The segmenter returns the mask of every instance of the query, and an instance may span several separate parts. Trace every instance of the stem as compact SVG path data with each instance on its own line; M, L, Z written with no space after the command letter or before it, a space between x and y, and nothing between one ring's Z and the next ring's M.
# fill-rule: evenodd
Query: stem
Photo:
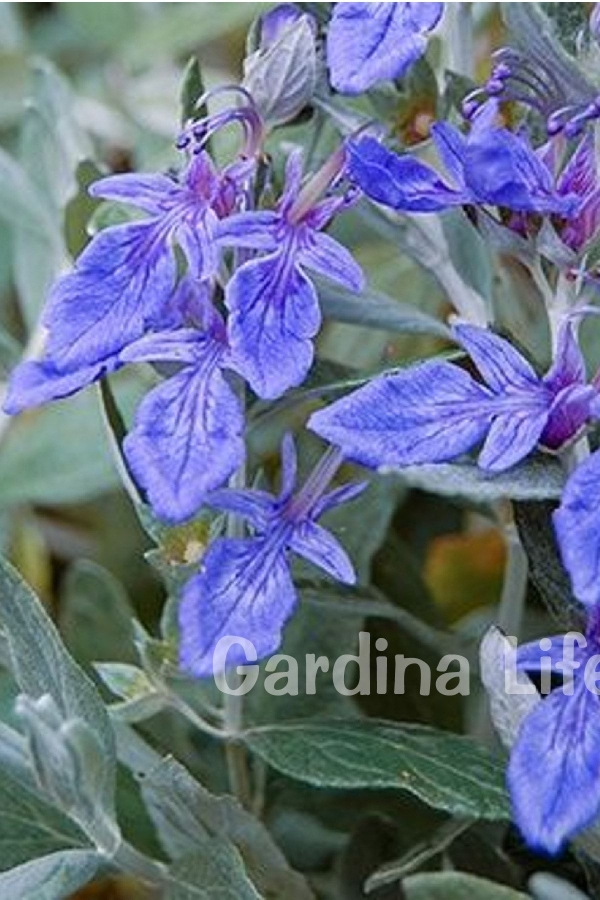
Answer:
M226 735L225 752L228 775L231 791L246 808L250 807L251 800L246 749L239 737L243 729L243 695L224 694L223 716L224 726ZM227 517L226 533L229 538L240 539L245 536L245 526L243 520L231 512ZM230 487L234 489L243 489L246 485L247 475L245 462L231 478ZM245 385L240 379L236 386L240 403L245 406ZM242 676L236 670L229 675L231 684L234 688L240 685Z
M158 888L163 881L167 871L165 866L143 854L127 842L123 841L114 855L110 858L110 862L124 872L138 877L145 882Z
M520 629L527 588L528 574L528 560L520 540L510 507L502 505L499 510L503 524L503 530L507 551L507 559L500 602L498 607L497 624L506 634L518 637Z
M474 74L474 60L473 27L471 3L461 2L447 4L446 9L448 28L449 68L458 74L472 79Z

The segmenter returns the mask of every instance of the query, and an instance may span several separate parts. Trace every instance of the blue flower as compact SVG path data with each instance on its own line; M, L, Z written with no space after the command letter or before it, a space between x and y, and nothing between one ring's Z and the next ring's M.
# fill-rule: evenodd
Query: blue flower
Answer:
M327 38L327 57L332 87L343 94L360 94L380 80L391 80L403 76L413 63L422 56L426 49L428 33L436 26L442 14L444 4L427 2L367 3L339 2L335 4Z
M256 394L265 399L275 399L304 380L313 358L313 339L321 326L321 314L316 289L304 270L320 274L352 290L360 290L363 284L362 271L348 250L321 231L345 204L344 197L332 197L316 201L311 182L301 191L302 166L300 152L293 152L288 159L285 189L277 210L240 213L229 217L220 224L218 236L219 243L264 253L239 267L227 285L225 301L230 314L228 321L229 339L237 370L244 376ZM329 182L343 164L343 155L333 159L332 171L314 177L320 191L325 176Z
M598 609L590 612L586 636L560 636L521 646L518 651L518 667L531 673L543 670L542 657L549 657L548 670L564 677L564 684L538 703L522 721L511 753L507 776L515 820L528 844L535 849L552 854L559 852L566 841L596 820L600 814L600 792L598 788L598 772L600 768L600 700L595 672L600 658L600 623ZM574 649L571 655L566 648L570 645Z
M180 661L183 669L198 677L210 676L222 670L225 664L217 649L220 639L227 637L240 637L253 643L259 659L268 656L279 647L283 628L297 602L288 559L290 552L300 555L339 581L350 584L355 580L351 562L335 538L317 523L317 519L327 510L355 497L365 485L348 485L325 492L340 463L338 452L327 453L302 487L295 493L296 453L290 438L284 441L282 456L282 487L277 497L263 491L249 490L222 491L210 498L211 505L243 517L253 527L254 535L247 538L219 538L211 544L199 573L188 582L184 591L179 617L181 638ZM233 645L227 657L227 665L244 664L247 660L241 645Z
M562 496L560 507L554 514L554 524L558 536L563 562L571 577L574 593L578 600L590 608L600 603L600 504L598 500L598 486L600 482L600 452L597 451L576 467L568 481Z
M137 482L145 491L155 513L164 521L184 521L196 514L208 493L222 486L243 462L245 454L244 434L245 422L241 403L228 380L231 361L226 340L224 323L217 312L207 305L204 330L189 327L147 335L124 350L120 357L123 364L147 361L176 364L179 370L148 393L137 410L134 427L125 439L123 447L128 464Z
M522 460L539 445L555 451L577 436L590 418L599 415L598 394L595 386L586 384L585 367L571 324L567 323L562 326L556 360L545 377L539 377L528 362L505 340L482 328L465 324L455 325L453 335L470 355L485 383L477 381L463 369L449 362L429 361L406 370L382 376L311 417L308 425L325 439L340 446L347 456L372 468L442 462L455 458L484 442L478 461L480 467L491 472L502 471Z
M371 199L400 211L433 212L463 205L487 205L503 207L514 211L570 217L581 204L576 194L557 191L548 168L535 152L526 138L496 126L497 104L490 100L478 112L468 136L464 136L459 130L445 122L437 122L431 129L433 141L450 178L448 183L434 169L407 154L401 156L388 150L372 137L364 136L348 141L348 174Z

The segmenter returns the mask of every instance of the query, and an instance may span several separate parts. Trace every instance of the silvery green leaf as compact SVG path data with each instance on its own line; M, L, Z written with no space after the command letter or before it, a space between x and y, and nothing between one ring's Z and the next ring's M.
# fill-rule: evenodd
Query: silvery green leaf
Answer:
M42 798L37 790L29 790L22 782L13 780L5 772L0 770L0 808L2 812L0 819L0 870L8 869L26 862L36 857L67 849L80 848L91 849L90 843L79 827L68 817Z
M430 334L448 339L450 335L449 329L441 322L407 302L396 300L378 291L368 289L358 294L320 279L315 279L318 285L318 291L322 309L326 318L341 322L398 333Z
M263 900L246 875L242 858L234 846L221 838L208 838L197 844L193 855L180 858L171 867L165 879L166 889L164 900L240 900Z
M204 92L204 86L200 64L197 57L193 56L189 60L183 75L182 83L180 93L181 119L182 126L184 126L188 120L195 118L201 118L206 114L206 110L202 111L197 108L197 103Z
M589 900L589 895L585 894L571 883L554 874L546 872L536 872L529 880L528 885L529 895L535 900Z
M101 862L101 858L95 852L84 850L66 850L33 859L0 874L0 896L16 900L60 900L69 897L93 878Z
M503 766L472 740L463 736L411 723L398 723L371 718L349 720L303 720L248 729L242 736L249 749L279 771L290 777L318 787L344 789L394 789L407 791L432 807L461 816L495 820L509 819L509 806L505 788Z
M489 699L492 722L504 746L509 750L515 742L523 718L533 711L541 699L529 678L522 671L516 679L516 648L497 627L493 626L485 634L480 647L480 675ZM529 692L524 694L523 690L529 688Z
M260 893L266 897L284 897L288 900L310 900L314 896L302 876L292 870L262 823L243 808L234 797L213 795L191 776L183 766L172 758L167 758L142 779L142 794L160 840L169 856L174 860L192 855L198 846L210 839L219 839L238 849L248 875Z
M528 895L516 890L476 876L460 872L428 872L410 876L402 881L402 891L406 900L469 900L527 900Z
M302 16L285 30L271 46L255 52L245 60L243 85L253 98L263 118L269 125L274 126L291 121L309 104L315 90L317 74L317 62L314 29L308 16Z
M136 666L123 663L98 663L94 667L103 682L112 693L122 698L122 702L113 703L108 708L112 718L124 722L134 723L142 721L155 715L165 708L167 702L165 698L156 688L143 670Z
M464 462L415 465L398 468L386 468L381 470L387 474L394 473L410 486L443 496L464 498L475 503L490 503L503 498L537 501L560 498L564 485L565 475L557 459L540 455L517 465L505 472L494 474L487 474L474 463Z
M88 808L89 797L85 797L79 820L89 834L106 849L115 847L120 838L115 822L114 803L116 760L114 737L105 708L94 686L67 652L55 627L35 595L11 565L0 559L0 619L5 629L9 646L12 671L22 692L35 702L48 695L52 698L57 714L65 726L73 728L72 739L86 746L80 752L91 752L93 764L85 777L93 780L93 813Z
M577 254L570 248L562 242L554 226L549 219L545 218L535 241L537 251L546 258L562 269L569 268L573 268L577 266Z
M34 772L31 763L27 741L24 735L0 720L0 768L6 773L8 777L21 783L30 790L35 791L37 786Z

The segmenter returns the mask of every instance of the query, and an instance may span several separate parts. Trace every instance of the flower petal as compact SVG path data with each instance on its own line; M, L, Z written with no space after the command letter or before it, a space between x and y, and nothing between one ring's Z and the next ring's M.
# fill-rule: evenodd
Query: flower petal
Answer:
M517 669L528 672L540 672L542 668L541 657L550 657L550 670L564 676L572 675L573 669L565 672L562 667L558 667L557 663L567 663L569 656L565 651L565 634L540 639L546 643L550 641L549 649L543 649L540 645L540 640L536 640L520 645L517 649ZM585 661L585 647L574 644L573 658L575 662Z
M541 381L528 361L507 341L487 329L463 323L454 326L452 330L455 337L470 355L486 383L494 392L499 394L509 391L522 391L526 393L539 392Z
M549 418L540 440L541 444L551 450L558 450L567 443L578 435L592 416L593 404L598 396L596 389L590 385L575 384L567 387L560 391L554 399L549 411Z
M153 215L160 215L177 203L181 199L182 189L175 179L163 174L145 174L125 173L108 176L93 183L89 188L89 192L92 197L118 201L137 207Z
M117 357L112 357L89 366L82 366L71 372L61 372L49 361L36 362L26 361L17 366L11 374L6 398L3 407L4 411L10 415L15 415L26 409L35 407L50 401L68 397L107 374L116 370L120 364Z
M277 213L268 211L238 213L220 221L216 234L218 242L222 245L273 252L278 246L277 229L280 224L280 217Z
M289 543L289 549L301 556L317 567L323 570L333 578L346 584L355 584L356 577L352 563L346 552L333 535L315 522L308 520L303 520L295 529Z
M77 262L74 271L60 279L53 288L44 316L44 323L50 331L46 353L62 371L71 371L77 367L93 365L120 351L123 347L142 336L147 321L167 303L172 293L176 272L175 262L159 220L141 222L107 229L94 238Z
M551 391L557 392L563 388L573 384L586 384L586 363L578 343L575 327L573 321L566 321L561 326L558 337L558 344L554 361L543 381Z
M515 819L529 845L544 852L557 853L568 839L593 822L600 811L600 793L596 787L600 766L600 697L588 690L582 677L577 682L572 696L565 695L561 689L555 690L524 719L512 752L507 775Z
M335 4L327 39L327 55L332 85L338 91L348 94L361 93L378 81L401 77L425 51L427 40L423 33L433 28L439 19L443 8L442 3L362 3L340 2Z
M157 515L165 521L182 521L188 519L196 513L209 492L221 487L244 459L244 420L238 400L223 375L214 354L207 353L203 362L186 368L151 391L139 407L134 428L124 441L124 450L129 465L138 483L144 488Z
M337 241L326 234L321 232L315 232L311 235L310 244L302 249L299 259L300 264L313 271L353 291L361 291L364 287L365 281L363 271L350 252Z
M226 303L231 315L228 324L230 345L236 370L245 377L256 394L264 399L275 399L304 380L313 358L312 339L319 329L321 317L316 291L305 275L290 262L286 249L279 253L246 263L238 269L228 284L226 294Z
M406 211L431 212L439 211L469 202L471 196L447 186L433 169L408 155L399 155L390 151L374 138L365 137L347 142L348 170L350 176L371 199L397 210Z
M516 406L514 408L496 416L491 426L478 460L479 467L491 472L505 471L529 455L537 446L548 420L549 412L547 408L537 406L521 409Z
M181 635L180 662L183 669L198 677L211 676L222 669L225 661L214 653L219 641L223 637L242 637L252 643L259 659L271 654L280 647L282 630L296 603L296 592L291 578L284 548L281 544L267 539L219 539L212 544L206 556L203 568L185 587L179 614ZM234 644L227 657L227 667L248 662L241 646Z
M274 499L270 493L255 489L229 489L225 488L211 493L206 499L207 504L222 511L238 515L250 523L258 532L262 533L266 530L269 518L274 509L275 503Z
M553 519L559 542L563 562L571 577L574 594L581 602L590 607L600 602L600 504L598 500L598 486L600 482L600 453L596 452L578 466L567 482L559 508L554 514Z
M484 439L494 415L492 395L458 367L448 363L428 362L402 372L377 378L369 384L328 407L313 414L308 426L322 437L339 446L347 456L370 467L393 466L447 461L465 452Z

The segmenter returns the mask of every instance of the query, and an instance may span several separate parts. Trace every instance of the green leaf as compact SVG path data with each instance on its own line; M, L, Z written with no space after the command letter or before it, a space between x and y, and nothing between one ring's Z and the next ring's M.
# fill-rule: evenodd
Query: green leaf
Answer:
M123 722L134 723L150 718L160 712L167 704L166 698L158 691L144 671L137 666L123 663L106 663L97 663L94 668L102 681L111 692L122 699L122 702L114 703L108 707L112 718Z
M198 118L202 116L202 112L197 108L197 103L204 92L204 86L200 64L198 58L194 56L189 60L183 75L180 97L181 115L181 122L184 126L188 120Z
M450 331L443 323L409 303L398 301L380 292L368 289L358 294L337 286L333 286L322 280L318 280L318 292L324 316L329 319L354 325L398 333L429 334L446 339L450 339Z
M402 883L402 891L407 900L469 900L525 900L529 895L478 877L458 872L444 872L442 873L422 873L405 878Z
M504 784L503 766L469 738L412 724L397 724L374 719L349 721L341 720L305 721L250 729L242 736L248 747L276 769L291 777L319 787L346 789L398 789L410 792L432 807L457 815L494 820L509 819L509 806Z
M167 874L165 900L233 900L262 900L261 896L254 888L245 873L242 859L233 845L220 838L209 838L197 845L193 856L183 857L175 862Z
M128 662L136 662L137 656L134 647L132 621L134 613L124 588L107 569L89 560L80 560L69 569L63 585L60 606L60 630L68 649L81 664L88 665L93 662L118 660Z
M34 858L66 849L89 847L89 843L80 829L67 817L24 786L22 782L14 781L0 770L0 806L2 813L0 820L0 869L4 870L25 863Z
M83 850L69 850L54 853L34 859L0 874L0 895L15 900L63 900L88 883L94 876L102 861L101 857L94 852Z
M118 487L120 483L109 449L95 393L88 390L76 397L54 403L16 418L4 440L0 463L0 506L6 507L24 503L51 504L76 503L88 500ZM128 406L132 406L140 393L141 383L127 374L120 382L120 397Z
M244 862L247 873L264 897L284 897L288 900L309 900L313 896L302 876L292 870L262 823L243 808L233 797L213 795L194 779L181 764L172 759L165 759L142 780L142 795L156 827L158 836L166 851L174 859L190 856L198 846L210 839L219 839L236 848Z
M98 693L88 678L68 654L55 627L35 595L12 566L2 559L0 565L0 619L5 629L9 647L13 673L22 692L34 700L50 695L63 719L85 725L99 749L98 764L94 773L94 807L99 820L87 823L92 831L97 825L111 833L114 819L114 799L116 768L116 756L114 736L106 711Z
M464 462L417 465L386 470L397 475L410 486L443 496L463 498L475 503L490 503L503 498L537 501L553 498L560 498L564 485L565 475L557 459L539 455L517 465L505 472L494 474L486 473L474 463Z

